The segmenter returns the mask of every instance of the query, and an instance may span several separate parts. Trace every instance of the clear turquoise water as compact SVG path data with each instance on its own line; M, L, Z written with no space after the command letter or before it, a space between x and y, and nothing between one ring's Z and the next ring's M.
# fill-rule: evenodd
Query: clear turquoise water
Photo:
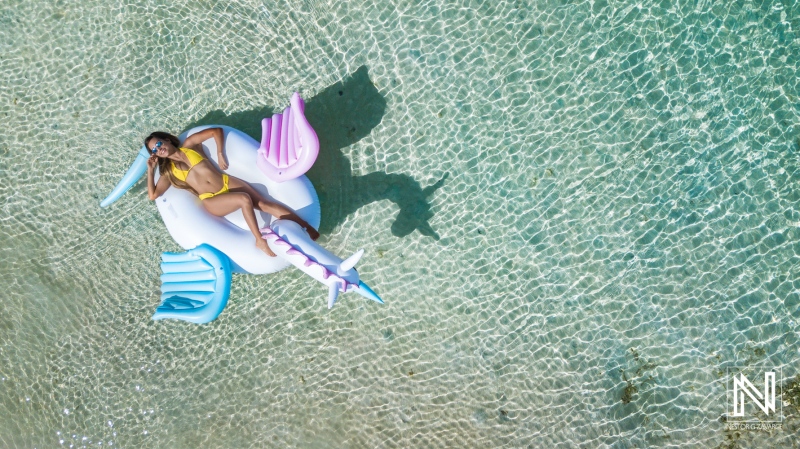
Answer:
M91 447L157 448L340 447L790 447L797 444L798 410L786 403L784 429L771 433L726 431L725 366L770 364L782 367L784 386L798 373L800 301L799 7L794 2L558 2L554 1L456 2L145 2L4 0L0 7L0 206L0 446L12 448ZM297 272L235 277L231 302L217 321L205 326L149 319L158 302L160 252L178 250L140 185L108 210L97 206L131 163L141 138L155 128L177 132L201 122L231 124L257 136L259 118L283 107L296 89L308 100L308 114L322 141L322 155L310 175L323 201L322 243L340 255L367 248L359 272L387 301L383 307L349 295L327 312L324 288Z

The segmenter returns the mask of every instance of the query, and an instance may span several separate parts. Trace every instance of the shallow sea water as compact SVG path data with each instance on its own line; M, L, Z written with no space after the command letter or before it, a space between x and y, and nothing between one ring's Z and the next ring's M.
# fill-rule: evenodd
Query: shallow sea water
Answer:
M800 6L790 1L569 2L547 1L456 2L64 1L3 0L0 11L0 285L0 446L11 448L100 447L144 448L379 447L796 447L799 409L783 400L784 428L770 432L725 430L727 366L781 366L784 391L799 372L798 325L800 318L800 105ZM159 253L178 250L140 184L109 209L98 207L133 159L143 137L156 128L178 133L196 124L226 123L260 138L260 119L284 107L295 89L307 99L307 113L321 140L321 156L309 175L323 201L322 244L342 256L366 247L359 273L386 301L384 307L348 294L329 312L323 287L294 270L268 276L235 275L230 304L215 322L203 326L150 319L159 299Z

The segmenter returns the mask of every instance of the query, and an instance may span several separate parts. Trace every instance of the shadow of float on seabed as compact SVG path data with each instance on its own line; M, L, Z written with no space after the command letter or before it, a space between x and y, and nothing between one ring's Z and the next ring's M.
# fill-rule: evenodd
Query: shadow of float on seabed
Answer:
M417 230L422 234L438 240L439 236L430 225L429 221L433 216L428 198L445 183L448 173L432 185L424 188L409 175L375 172L356 177L352 174L350 161L341 150L366 137L381 121L386 109L386 101L370 80L367 67L363 66L345 79L327 88L312 98L306 100L306 117L317 133L320 143L320 152L316 162L307 175L317 190L322 208L321 233L329 233L359 208L372 202L387 199L397 204L400 210L391 227L392 234L398 237L404 237ZM263 106L255 109L229 114L219 110L212 111L192 124L188 128L211 124L227 125L239 129L260 142L262 118L272 116L276 108L269 106ZM375 151L370 148L364 151Z

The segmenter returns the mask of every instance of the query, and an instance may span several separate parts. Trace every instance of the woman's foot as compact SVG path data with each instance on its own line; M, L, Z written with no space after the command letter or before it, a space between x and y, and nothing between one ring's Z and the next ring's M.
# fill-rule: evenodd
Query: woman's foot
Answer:
M259 237L256 241L256 245L260 250L264 251L267 255L271 257L275 257L276 255L271 249L267 243L268 242L264 239Z
M310 226L306 227L306 231L309 235L312 240L315 241L321 236L317 230Z

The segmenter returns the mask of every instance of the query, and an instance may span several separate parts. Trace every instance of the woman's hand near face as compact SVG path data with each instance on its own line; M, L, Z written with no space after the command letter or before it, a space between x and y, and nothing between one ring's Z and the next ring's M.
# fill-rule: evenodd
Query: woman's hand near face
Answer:
M158 157L156 155L152 155L148 158L147 162L148 170L153 170L156 166L158 161Z

